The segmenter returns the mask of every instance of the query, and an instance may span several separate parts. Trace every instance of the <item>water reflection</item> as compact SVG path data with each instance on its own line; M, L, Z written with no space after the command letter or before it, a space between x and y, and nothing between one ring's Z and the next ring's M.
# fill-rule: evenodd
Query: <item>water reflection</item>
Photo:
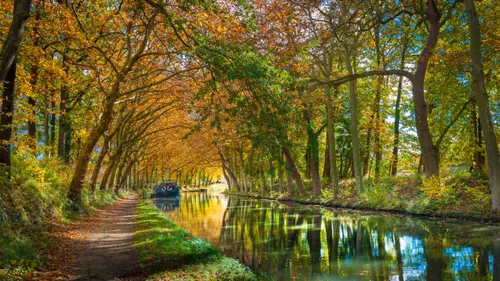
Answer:
M177 208L156 200L158 206L172 220L195 235L203 238L222 250L226 254L242 261L247 264L269 272L279 280L500 280L500 227L466 223L453 223L435 222L400 216L378 215L370 215L353 212L304 207L293 205L289 206L267 201L251 200L204 193L184 193L181 198Z

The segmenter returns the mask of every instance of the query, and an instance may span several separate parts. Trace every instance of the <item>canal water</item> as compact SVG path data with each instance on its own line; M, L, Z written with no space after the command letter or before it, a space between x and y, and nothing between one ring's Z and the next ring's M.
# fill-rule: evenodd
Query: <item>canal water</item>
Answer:
M449 222L425 220L412 217L331 209L298 205L286 205L275 202L205 193L183 193L179 201L163 200L159 199L155 202L168 218L194 235L206 240L225 254L237 259L251 267L267 272L279 280L495 280L500 280L500 226L465 222Z

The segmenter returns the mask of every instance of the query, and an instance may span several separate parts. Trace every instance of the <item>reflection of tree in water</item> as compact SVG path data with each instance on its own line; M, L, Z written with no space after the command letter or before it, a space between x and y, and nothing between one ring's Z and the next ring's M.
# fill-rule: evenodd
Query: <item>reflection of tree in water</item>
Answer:
M183 227L220 247L223 252L244 262L249 265L270 272L280 280L333 280L335 276L355 280L500 280L499 262L500 258L500 234L497 227L490 227L467 224L457 224L427 221L406 217L383 215L367 215L354 212L334 211L282 205L274 202L229 198L221 204L222 197L201 194L192 198L182 198L180 207L174 221L182 220L187 221Z

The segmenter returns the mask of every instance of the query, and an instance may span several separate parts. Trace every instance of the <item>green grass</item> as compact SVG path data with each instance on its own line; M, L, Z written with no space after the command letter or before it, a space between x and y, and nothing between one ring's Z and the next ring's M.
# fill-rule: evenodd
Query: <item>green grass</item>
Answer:
M217 251L207 242L188 233L169 220L148 200L143 200L138 208L138 214L136 223L137 227L135 235L135 245L140 257L141 264L150 275L148 280L261 280L270 278L263 276L258 276L247 267L234 259L226 257Z
M0 223L0 280L21 280L23 275L32 271L34 268L42 266L43 262L38 255L38 249L39 245L44 239L34 242L32 237L14 232L11 228L11 226L5 223Z

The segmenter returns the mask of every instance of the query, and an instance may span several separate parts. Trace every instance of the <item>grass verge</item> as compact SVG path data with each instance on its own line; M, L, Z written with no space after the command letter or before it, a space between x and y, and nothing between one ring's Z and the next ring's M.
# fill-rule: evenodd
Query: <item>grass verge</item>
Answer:
M218 252L207 242L188 233L169 220L148 200L143 200L138 207L138 214L136 222L135 245L140 257L141 265L150 276L148 280L264 280L269 278L265 276L259 276L236 260L225 256Z

